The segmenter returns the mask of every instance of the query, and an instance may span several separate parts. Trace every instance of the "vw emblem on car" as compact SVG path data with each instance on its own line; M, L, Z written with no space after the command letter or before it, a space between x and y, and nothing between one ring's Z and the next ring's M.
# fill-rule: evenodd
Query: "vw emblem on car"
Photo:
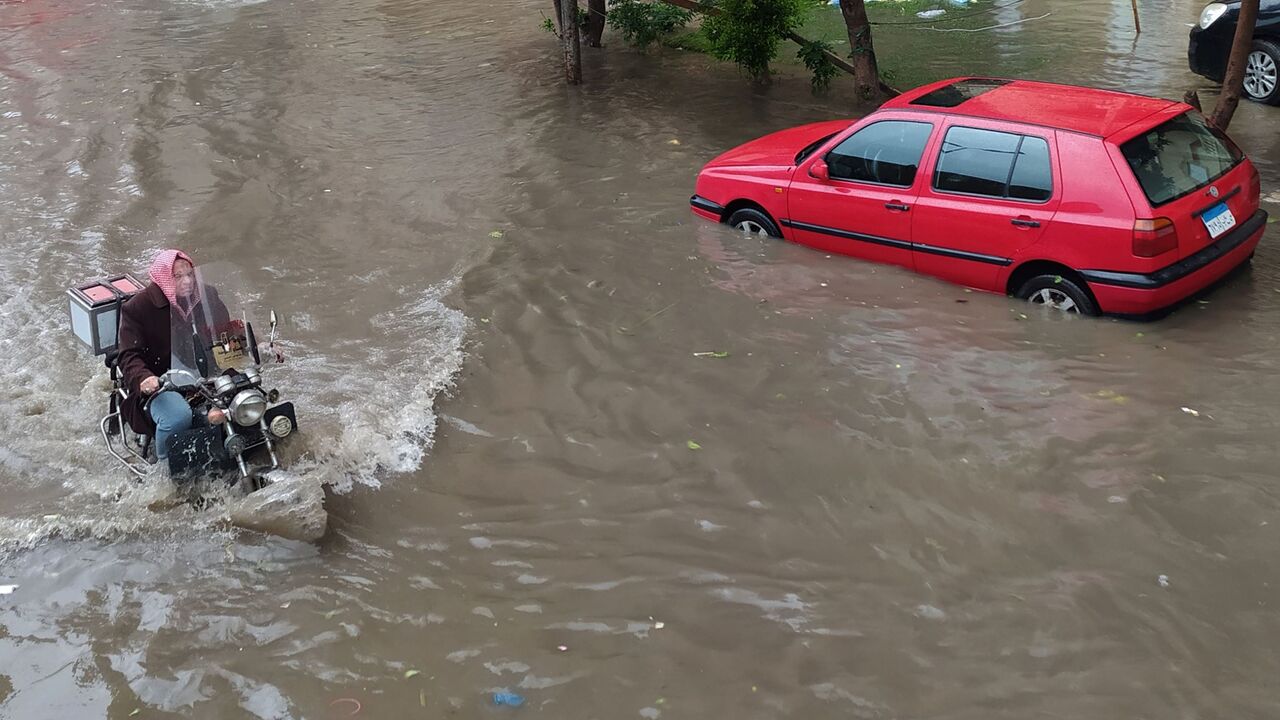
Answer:
M1211 186L1208 191L1209 195L1215 198L1219 197L1220 193L1216 186Z

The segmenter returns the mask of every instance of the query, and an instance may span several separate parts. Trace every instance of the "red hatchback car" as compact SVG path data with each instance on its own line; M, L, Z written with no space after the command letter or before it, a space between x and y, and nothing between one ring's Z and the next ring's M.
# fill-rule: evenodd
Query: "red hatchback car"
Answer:
M1122 93L1028 81L970 78L941 81L898 96L862 120L817 123L774 133L724 153L702 168L691 203L696 214L750 232L780 237L819 249L899 265L978 289L1007 294L1078 314L1147 315L1175 304L1218 280L1251 257L1266 227L1258 172L1233 142L1186 104Z

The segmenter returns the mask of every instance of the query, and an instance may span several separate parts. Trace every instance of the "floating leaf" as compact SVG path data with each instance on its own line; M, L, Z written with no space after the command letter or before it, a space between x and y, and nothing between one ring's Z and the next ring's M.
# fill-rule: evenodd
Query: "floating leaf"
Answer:
M1141 338L1145 337L1145 333L1141 332L1137 332L1135 335L1136 338Z
M407 679L414 677L420 674L419 670L413 669L404 672L404 678Z
M1063 278L1059 275L1054 277L1054 283L1056 284L1060 284L1063 282Z
M701 449L701 445L696 442L692 440L688 440L686 444L687 448L694 451Z
M500 239L504 237L504 232L500 230L494 230L489 233L489 237L496 239Z
M674 138L673 138L666 143L670 145L677 146L681 144L681 143L678 139Z
M130 717L138 715L140 713L140 709L134 709L129 715Z

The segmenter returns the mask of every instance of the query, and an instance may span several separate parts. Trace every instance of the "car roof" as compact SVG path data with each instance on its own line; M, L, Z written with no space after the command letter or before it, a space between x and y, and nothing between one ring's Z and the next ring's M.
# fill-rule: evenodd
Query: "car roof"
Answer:
M949 79L911 90L886 102L881 108L941 112L993 120L1025 123L1104 137L1108 137L1157 113L1180 107L1190 109L1185 104L1134 94L1036 81L970 77Z

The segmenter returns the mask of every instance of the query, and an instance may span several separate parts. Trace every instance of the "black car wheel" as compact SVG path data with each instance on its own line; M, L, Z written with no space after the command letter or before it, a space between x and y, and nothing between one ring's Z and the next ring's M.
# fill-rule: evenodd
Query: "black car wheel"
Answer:
M1280 44L1270 40L1256 39L1247 60L1244 83L1244 92L1251 99L1262 103L1274 105L1280 104L1280 80L1278 80L1278 68L1280 68Z
M772 220L767 214L753 208L743 208L732 213L728 220L727 224L747 234L774 237L781 237L780 231Z
M1098 311L1091 295L1071 279L1063 276L1046 274L1034 277L1023 284L1016 296L1031 303L1046 306L1070 314L1097 315Z

